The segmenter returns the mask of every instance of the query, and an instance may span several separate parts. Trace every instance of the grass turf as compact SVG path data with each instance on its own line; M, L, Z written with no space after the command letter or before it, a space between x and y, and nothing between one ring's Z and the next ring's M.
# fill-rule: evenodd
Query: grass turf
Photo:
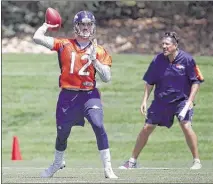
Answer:
M59 91L58 84L59 69L55 54L51 55L21 54L2 54L2 164L6 169L3 168L3 181L12 181L8 178L16 178L27 170L28 176L33 181L39 182L41 180L36 179L34 164L27 165L27 163L39 162L38 167L45 167L52 162L54 150L55 134L55 107ZM193 127L198 136L200 156L205 165L204 170L197 172L186 171L186 165L191 163L191 155L184 140L184 137L176 120L171 129L161 128L157 128L152 135L147 145L141 154L138 160L142 165L153 167L158 163L158 167L162 167L166 165L171 168L177 165L184 170L167 170L165 177L160 177L164 171L159 170L154 178L154 170L117 171L121 178L125 178L130 182L180 182L187 182L187 176L194 179L188 181L195 182L194 178L200 177L199 181L205 183L213 180L212 178L205 177L205 173L212 171L213 155L213 136L212 132L213 124L213 118L212 114L213 110L213 79L212 75L213 67L212 57L195 57L196 60L204 76L205 80L196 98L195 114L193 120ZM113 55L112 80L109 84L100 83L100 87L102 94L105 115L104 116L105 125L109 140L113 164L115 168L124 162L130 155L138 134L143 125L144 118L139 111L144 82L141 79L153 56L129 55ZM80 178L84 177L84 168L86 163L91 163L91 167L101 167L99 154L97 150L95 137L89 124L87 122L84 128L78 127L74 127L68 142L68 147L66 151L66 161L71 162L65 172L60 172L62 178L70 175L75 169L76 165L71 161L78 162L83 170L77 174ZM14 135L18 136L23 160L20 164L10 162L11 156L12 138ZM86 181L90 181L90 174L88 174ZM95 182L91 175L91 183ZM34 168L31 172L28 167ZM98 170L99 176L103 173ZM19 180L24 181L28 182L31 180ZM13 171L13 167L18 168ZM11 173L15 177L10 177ZM56 182L53 178L52 182Z

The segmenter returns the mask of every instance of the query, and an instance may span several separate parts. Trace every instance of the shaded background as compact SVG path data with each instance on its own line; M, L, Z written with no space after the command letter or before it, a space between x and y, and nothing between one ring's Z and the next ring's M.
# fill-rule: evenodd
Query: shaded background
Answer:
M120 1L59 1L61 2L51 1L6 1L2 3L2 30L3 42L2 40L3 53L8 52L45 52L46 50L32 43L32 37L35 31L44 21L45 10L49 7L57 9L61 15L63 20L63 28L58 33L47 33L52 36L72 36L72 20L75 14L81 10L88 10L93 12L97 20L97 33L98 43L105 46L109 50L114 53L128 53L153 54L160 51L159 42L162 35L165 31L176 31L181 38L179 46L194 55L213 55L213 2L207 1L194 2L196 1L180 2L170 1L158 2Z

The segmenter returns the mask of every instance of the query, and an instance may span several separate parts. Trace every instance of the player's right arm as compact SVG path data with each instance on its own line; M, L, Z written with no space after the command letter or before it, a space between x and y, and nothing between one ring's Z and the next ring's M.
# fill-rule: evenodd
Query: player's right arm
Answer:
M153 88L156 83L156 63L155 65L156 61L155 62L156 58L156 57L155 57L150 64L146 72L143 77L143 79L145 82L144 91L144 95L143 95L140 109L142 114L146 116L147 106L147 102L151 92Z
M45 36L45 34L49 27L50 28L58 27L58 25L52 25L45 23L40 27L39 27L37 31L34 34L33 39L35 43L41 45L50 49L51 50L53 49L54 45L54 38L49 36Z

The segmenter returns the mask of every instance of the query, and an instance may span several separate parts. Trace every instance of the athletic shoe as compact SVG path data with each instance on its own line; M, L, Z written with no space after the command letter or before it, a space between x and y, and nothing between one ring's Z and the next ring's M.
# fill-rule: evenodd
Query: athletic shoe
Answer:
M118 168L121 169L132 169L137 168L137 165L135 161L135 163L128 161L126 161L123 165Z
M107 168L104 168L105 179L106 178L113 179L117 179L118 178L114 173L111 167Z
M63 161L60 165L55 163L53 163L53 164L48 167L50 168L45 169L41 174L41 178L49 178L53 176L58 170L63 169L66 165L65 166L65 161Z
M199 160L194 160L193 165L190 169L193 170L197 170L202 168L202 166Z

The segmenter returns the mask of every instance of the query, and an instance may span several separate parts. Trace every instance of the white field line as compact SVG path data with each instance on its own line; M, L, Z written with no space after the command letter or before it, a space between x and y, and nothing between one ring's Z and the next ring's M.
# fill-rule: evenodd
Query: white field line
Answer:
M175 168L159 167L142 167L140 168L128 169L124 169L114 168L112 169L119 170L180 170L189 169L187 168ZM2 167L2 170L7 169L14 169L23 170L36 169L40 170L41 169L47 169L43 167L26 167L22 166L24 167ZM99 170L103 170L103 168L84 168L78 167L74 168L70 168L66 167L69 169L75 169L92 170L96 169Z

